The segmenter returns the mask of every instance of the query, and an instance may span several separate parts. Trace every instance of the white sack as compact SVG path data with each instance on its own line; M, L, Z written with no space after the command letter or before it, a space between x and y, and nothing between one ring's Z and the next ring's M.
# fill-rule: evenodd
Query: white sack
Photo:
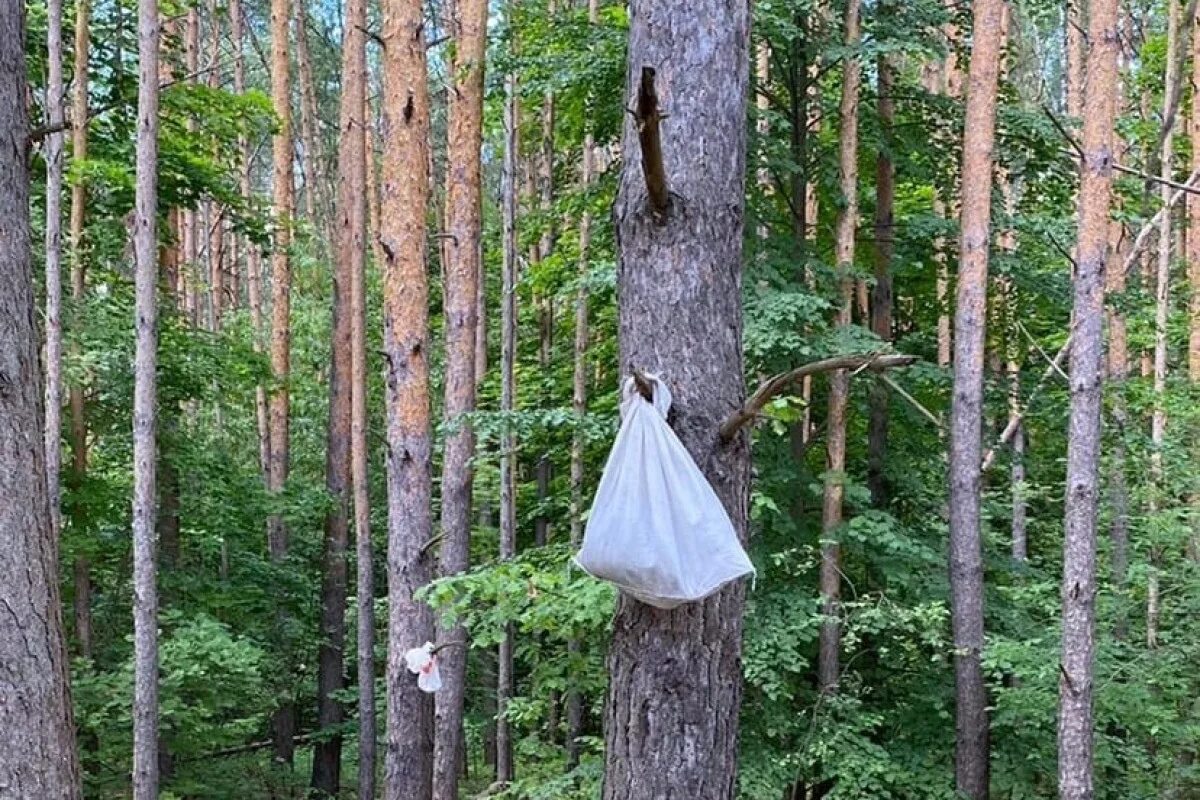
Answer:
M621 426L603 472L586 527L582 548L574 560L585 572L609 582L640 601L666 610L708 596L726 583L754 571L722 503L666 420L672 397L662 380L650 375L654 388L653 406L638 393L632 378L627 379L622 391Z

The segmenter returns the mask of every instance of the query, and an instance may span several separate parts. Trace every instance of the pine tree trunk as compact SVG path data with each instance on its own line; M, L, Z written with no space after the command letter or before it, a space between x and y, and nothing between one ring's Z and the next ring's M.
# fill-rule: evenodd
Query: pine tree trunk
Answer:
M744 398L741 343L741 275L745 190L746 124L749 76L749 6L708 0L638 0L631 5L627 92L636 99L641 84L652 82L669 116L658 119L668 201L661 213L652 205L642 164L639 121L627 114L624 129L622 171L614 217L618 235L619 346L622 370L643 369L659 373L669 384L674 395L673 428L725 505L739 535L745 536L748 516L749 444L745 431L724 445L716 433L730 409L739 408ZM608 661L610 683L605 715L606 758L603 791L604 800L664 800L675 797L730 800L735 796L744 586L736 581L705 600L664 611L622 596L618 603ZM671 300L685 294L689 302L677 304Z
M474 444L473 431L464 416L475 410L477 378L475 373L482 224L481 151L487 3L483 0L459 0L454 10L455 61L452 72L456 84L449 90L446 207L447 226L445 284L446 355L445 420L451 431L446 439L441 488L441 531L440 572L443 577L458 574L469 568ZM435 749L432 795L437 800L457 800L463 752L463 719L466 670L466 647L451 647L443 651L440 665L444 687L436 696ZM438 641L467 642L466 628L439 629Z
M843 519L846 460L846 423L849 395L849 374L845 369L831 373L827 418L827 457L822 516L820 588L823 621L820 629L818 663L818 685L822 693L836 692L840 669L840 546L837 540ZM840 295L835 324L844 328L850 326L854 290L852 277L858 210L857 194L858 112L861 67L856 57L844 59L839 118L839 175L842 203L837 219L835 249ZM845 8L844 41L847 50L855 50L861 41L859 0L850 0Z
M1091 0L1088 40L1090 44L1084 100L1078 257L1073 306L1074 328L1070 356L1070 418L1068 436L1062 593L1062 656L1060 668L1058 733L1059 795L1062 800L1093 800L1093 700L1095 647L1096 539L1102 405L1103 315L1103 286L1107 251L1113 152L1113 126L1116 110L1118 49L1117 0Z
M430 197L428 172L430 119L422 3L417 0L386 0L383 11L384 71L383 124L384 157L383 162L380 247L384 255L384 351L386 360L388 475L388 559L389 629L387 675L387 730L384 797L388 800L429 800L431 795L433 698L420 691L405 665L404 652L431 639L435 633L430 607L413 597L433 576L432 554L427 546L432 534L432 444L428 355L429 349L426 214Z
M517 270L517 160L519 156L519 114L516 76L511 73L506 76L504 118L505 141L501 183L503 227L502 235L503 243L501 302L501 412L512 412L515 407L515 375L517 313L516 294ZM497 675L496 770L497 782L503 787L513 779L513 753L510 728L506 716L507 706L513 692L513 633L511 625L499 646ZM499 555L501 559L510 559L516 555L516 488L515 484L516 442L511 426L505 426L500 440L500 514Z
M1173 213L1161 213L1158 235L1157 267L1155 273L1155 342L1153 352L1153 385L1154 403L1151 420L1149 513L1152 518L1160 509L1164 488L1163 450L1167 423L1166 392L1170 303L1171 258ZM1180 12L1178 0L1167 0L1167 46L1162 119L1165 123L1160 135L1161 146L1158 158L1161 178L1168 181L1172 178L1174 136L1174 105L1181 75L1179 59L1179 20ZM1147 578L1146 639L1148 648L1157 648L1160 607L1159 572L1162 550L1160 544L1152 543ZM1163 183L1159 188L1164 210L1169 208L1173 188Z
M0 606L6 610L4 626L0 628L0 784L7 796L18 798L81 798L80 777L75 745L68 674L67 650L58 594L58 549L46 478L39 337L36 320L30 225L30 173L27 152L29 122L26 99L27 82L23 4L16 2L0 3L0 169L5 178L0 184L0 340L6 344L0 348L0 498L0 544L6 555L0 562ZM61 7L50 12L61 18Z
M44 447L51 530L57 539L61 528L61 490L60 479L61 463L62 349L63 334L61 315L62 285L61 265L62 247L61 200L63 180L63 132L59 130L46 136L45 275L45 402ZM45 95L46 121L50 127L62 127L64 118L63 92L62 0L47 0L47 83Z
M1200 384L1200 197L1190 193L1187 198L1188 228L1187 239L1188 315L1188 377L1191 384ZM1192 173L1200 169L1200 103L1193 98L1190 131L1192 142ZM1200 25L1192 25L1192 80L1193 86L1200 86ZM1200 520L1194 519L1192 534L1189 538L1187 555L1193 562L1200 562ZM1188 503L1193 508L1200 507L1200 494L1194 493Z
M306 0L295 0L295 39L297 58L297 70L300 83L300 103L301 141L303 156L301 160L304 184L303 191L305 214L310 223L316 226L319 206L321 163L316 125L318 121L314 78L308 40L308 13Z
M184 305L188 319L194 327L199 322L199 289L197 277L199 256L199 234L200 222L198 210L188 207L183 212L183 233L182 238L184 267L181 271L180 278L184 287ZM184 53L185 74L181 80L194 84L199 76L199 42L200 32L199 5L189 5L185 16ZM197 120L190 114L186 124L188 132L197 131Z
M894 231L895 167L889 152L891 131L894 122L893 77L892 58L882 54L877 61L878 99L878 114L883 144L876 158L876 201L874 230L875 242L874 286L871 307L871 331L884 342L892 340L892 312L893 298L891 265L894 249ZM868 432L868 485L874 506L885 507L889 494L885 471L888 430L888 393L885 385L877 379L871 386ZM891 6L880 8L880 16L891 15Z
M133 409L133 559L134 629L133 800L156 800L159 788L158 661L158 613L155 516L156 512L157 300L158 279L157 198L159 83L159 26L157 0L138 0L139 64L134 235L136 340Z
M87 89L90 11L88 0L76 0L74 37L72 93L72 159L78 163L87 157L88 97ZM71 256L71 295L77 320L85 298L85 260L83 250L84 216L86 207L86 187L81 179L72 183L69 229L68 237ZM91 658L92 642L90 568L86 557L76 555L73 566L74 601L73 606L75 634L79 655L85 658ZM87 473L87 429L83 387L77 380L70 385L69 400L71 417L72 487L80 488ZM85 522L83 512L75 511L72 522L81 530ZM71 352L73 357L79 356L79 346L73 343Z
M210 330L216 332L221 331L225 289L224 278L223 213L216 200L209 200L206 204L207 257L208 267ZM220 87L222 68L220 54L221 33L222 29L218 7L218 0L208 0L207 8L209 21L209 50L207 82L208 87L215 90ZM220 153L214 153L214 158L220 158ZM218 402L218 416L221 407Z
M276 227L271 258L272 288L271 360L273 376L277 384L268 397L269 433L270 437L267 490L277 497L282 493L288 477L289 465L289 394L287 386L290 374L290 309L291 275L290 252L294 192L289 67L289 0L271 0L270 15L271 41L271 78L272 100L278 124L273 140L273 193L272 208ZM272 716L273 758L279 766L290 768L293 760L296 719L295 710L291 701L284 701ZM278 565L286 559L288 551L288 531L282 514L276 512L268 518L268 551L272 561ZM278 611L281 632L286 611L281 607Z
M362 269L365 220L365 137L362 121L365 102L365 11L359 15L361 0L356 0L353 8L347 7L347 16L356 15L356 20L347 24L343 40L342 87L339 118L340 139L338 172L337 249L334 254L332 326L326 468L326 490L332 503L325 516L317 686L317 724L322 731L339 727L344 719L343 705L332 696L344 688L345 654L345 616L347 600L352 408L352 274ZM337 796L341 782L342 736L334 735L319 739L314 746L311 785L314 793ZM297 24L303 28L306 19L301 2Z
M983 383L995 115L1005 11L1003 0L981 0L973 6L973 29L963 148L961 238L953 344L953 398L951 412L949 470L950 576L956 683L956 790L972 800L983 800L988 796L989 740L986 686L981 661L984 639L984 581L981 520L981 484Z
M1065 33L1066 47L1065 58L1065 109L1068 116L1077 119L1081 117L1083 109L1084 73L1085 66L1084 61L1086 51L1085 28L1085 0L1066 0Z

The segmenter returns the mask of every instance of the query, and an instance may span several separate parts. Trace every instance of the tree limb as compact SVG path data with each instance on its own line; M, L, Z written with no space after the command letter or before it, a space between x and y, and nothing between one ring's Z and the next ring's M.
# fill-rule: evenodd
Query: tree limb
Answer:
M908 366L917 360L916 356L900 354L874 354L840 356L813 362L767 379L746 401L742 408L730 415L721 426L719 433L721 441L727 443L732 440L742 426L757 416L768 402L798 380L811 375L842 369L857 369L866 368L877 371L895 367Z
M667 209L669 197L662 151L659 123L663 117L659 109L654 80L657 71L652 67L643 65L635 112L644 174L651 208L656 218L661 219Z
M986 451L981 467L981 472L986 472L994 463L997 451L1008 444L1019 428L1033 401L1050 378L1056 373L1066 376L1062 369L1062 363L1065 359L1071 346L1073 333L1063 345L1052 360L1048 359L1049 363L1040 378L1037 384L1019 410L1010 416L1008 423L995 444Z

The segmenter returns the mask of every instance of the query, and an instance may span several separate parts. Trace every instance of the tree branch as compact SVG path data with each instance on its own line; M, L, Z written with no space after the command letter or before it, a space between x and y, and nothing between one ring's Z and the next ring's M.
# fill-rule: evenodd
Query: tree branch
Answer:
M768 379L748 398L743 407L729 416L721 426L719 433L721 441L727 443L733 439L742 426L757 416L768 402L798 380L811 375L842 369L859 369L866 368L877 371L895 367L908 366L917 360L916 356L900 354L876 354L838 356L810 363Z
M1021 425L1033 401L1050 378L1056 373L1065 375L1062 369L1062 364L1070 350L1073 333L1064 343L1053 359L1049 361L1037 384L1019 410L1010 416L1008 423L995 444L986 451L981 467L981 472L986 472L994 463L997 451L1008 444Z
M643 65L638 93L635 117L637 122L643 169L651 208L656 218L661 219L667 209L669 197L662 151L659 123L663 117L658 106L658 100L654 84L655 68Z

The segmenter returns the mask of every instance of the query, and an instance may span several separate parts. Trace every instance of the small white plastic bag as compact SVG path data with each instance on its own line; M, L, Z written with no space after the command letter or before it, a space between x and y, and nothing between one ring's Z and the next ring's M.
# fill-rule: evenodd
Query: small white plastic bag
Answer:
M593 576L611 582L622 591L647 604L666 609L707 597L728 582L755 571L722 503L666 420L672 394L657 376L649 376L653 385L653 405L642 397L629 377L622 389L621 426L603 472L586 527L581 550L574 559L578 566Z
M408 650L405 656L407 668L413 673L418 675L418 688L427 693L432 693L442 689L442 684L435 647L431 642L426 642L423 646Z

